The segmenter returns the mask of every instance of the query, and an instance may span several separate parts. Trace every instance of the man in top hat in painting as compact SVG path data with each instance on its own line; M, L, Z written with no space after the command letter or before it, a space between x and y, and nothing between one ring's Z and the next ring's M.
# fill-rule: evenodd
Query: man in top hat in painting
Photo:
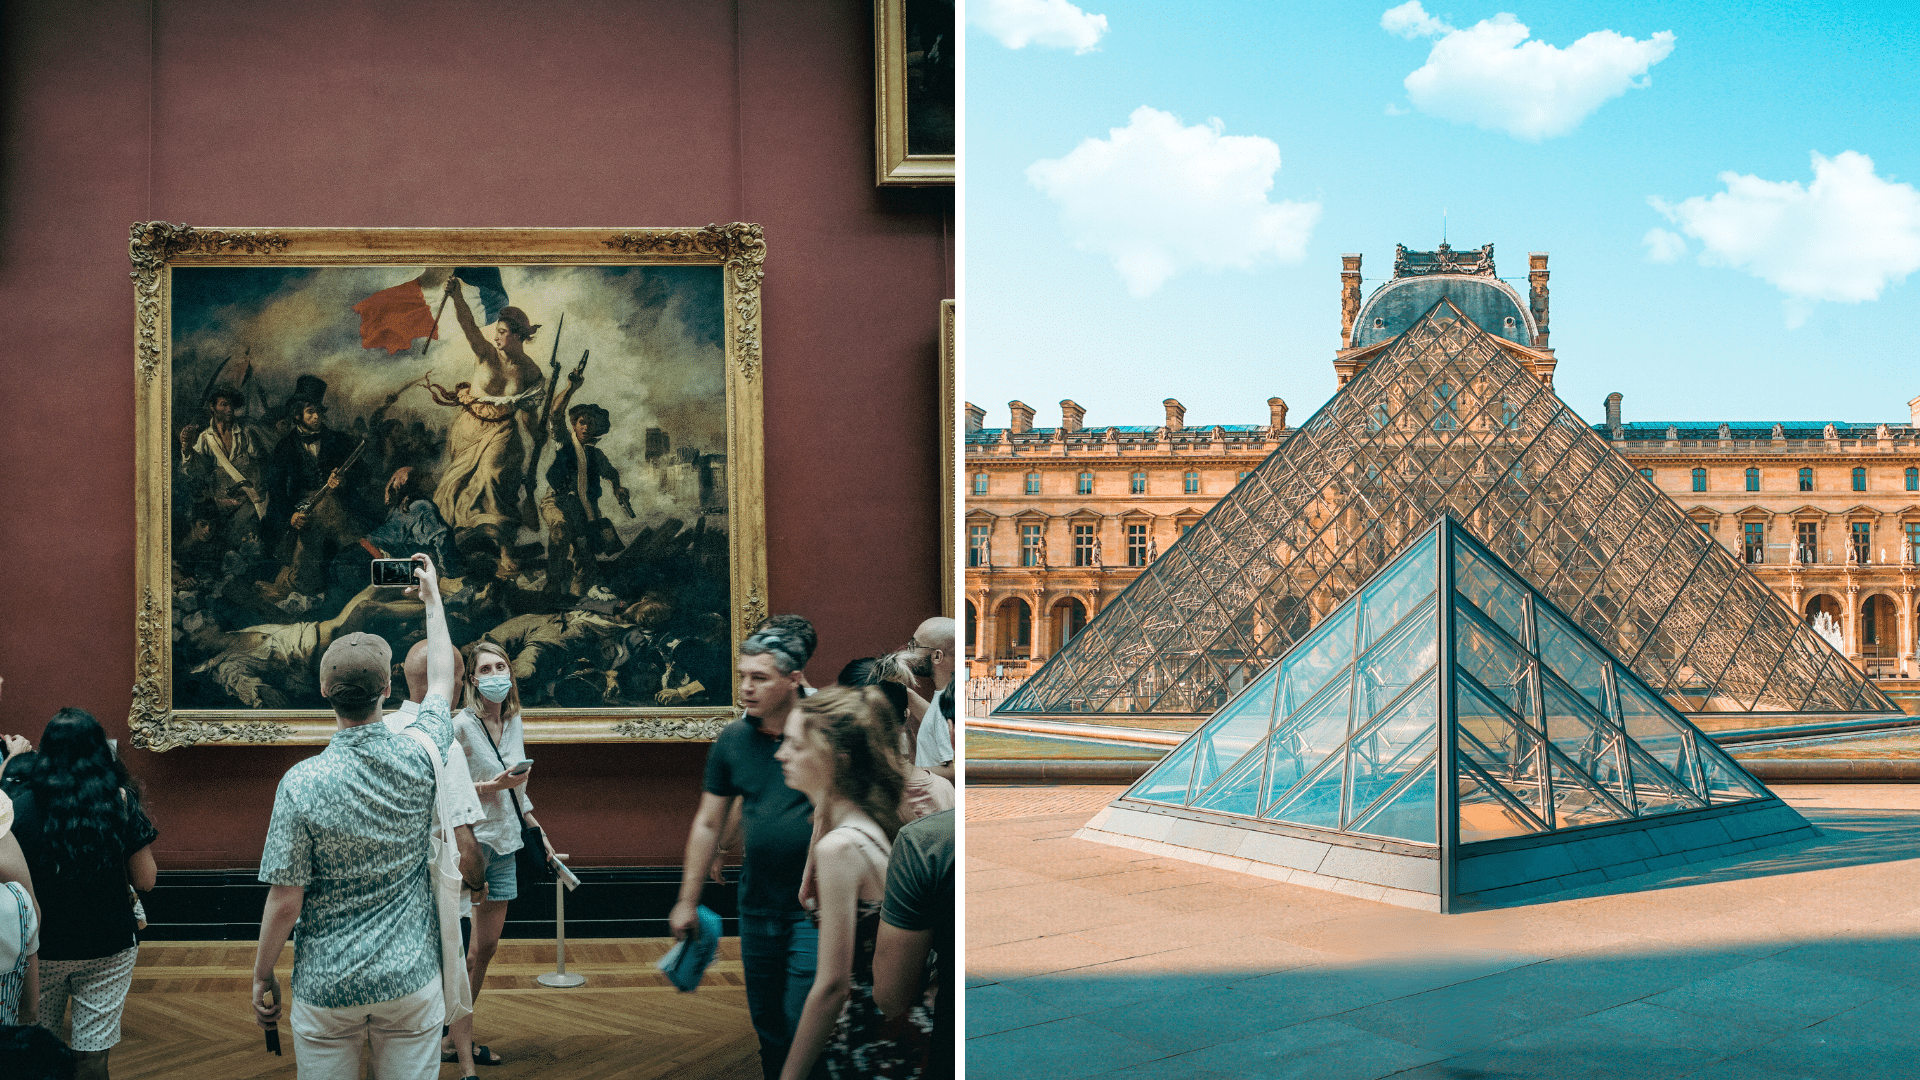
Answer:
M361 504L366 483L345 466L358 445L351 435L326 427L325 382L311 375L301 375L285 407L291 425L266 462L267 513L262 525L263 541L286 568L276 586L312 598L324 589L326 568L334 552L366 534Z

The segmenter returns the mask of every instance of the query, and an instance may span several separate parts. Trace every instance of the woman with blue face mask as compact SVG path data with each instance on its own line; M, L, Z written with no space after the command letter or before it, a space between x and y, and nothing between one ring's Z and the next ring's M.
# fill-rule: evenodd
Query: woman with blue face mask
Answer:
M532 770L513 771L526 758L519 695L509 658L501 646L485 639L467 646L464 656L467 674L465 708L454 718L455 734L464 751L471 776L490 778L474 784L486 818L472 827L487 856L487 892L475 898L467 962L476 1000L504 927L509 902L517 896L515 852L522 846L522 825L538 826L526 788ZM485 1046L474 1047L474 1058L481 1065L498 1065L504 1060Z

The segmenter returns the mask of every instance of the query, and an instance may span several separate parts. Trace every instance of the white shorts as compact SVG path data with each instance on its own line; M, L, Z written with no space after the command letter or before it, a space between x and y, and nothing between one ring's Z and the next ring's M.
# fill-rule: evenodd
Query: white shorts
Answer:
M440 1033L445 1014L445 1002L438 972L422 988L403 998L373 1004L344 1007L319 1007L294 998L288 1019L300 1080L359 1080L362 1050L371 1040L372 1074L382 1080L436 1080L440 1071Z
M105 957L83 960L49 960L42 956L39 962L39 1023L58 1034L69 998L72 1002L71 1036L66 1042L75 1051L107 1051L120 1041L122 1014L132 978L137 954L137 945Z

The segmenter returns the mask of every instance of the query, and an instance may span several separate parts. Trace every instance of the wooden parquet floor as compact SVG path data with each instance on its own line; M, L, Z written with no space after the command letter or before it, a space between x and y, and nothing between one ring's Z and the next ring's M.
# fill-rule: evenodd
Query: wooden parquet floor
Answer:
M653 966L671 939L587 939L568 942L568 970L588 976L585 986L560 990L539 985L534 978L555 968L552 941L502 941L477 1005L476 1036L507 1060L502 1066L479 1069L486 1080L655 1080L759 1080L761 1071L743 989L737 939L723 939L719 956L696 993L679 994ZM109 1058L113 1080L239 1080L258 1077L295 1078L291 1042L283 1030L284 1057L269 1055L248 1007L254 946L243 942L151 942L142 944L123 1022L123 1039ZM283 994L293 958L290 945L279 964ZM441 1077L458 1078L459 1067L447 1063Z

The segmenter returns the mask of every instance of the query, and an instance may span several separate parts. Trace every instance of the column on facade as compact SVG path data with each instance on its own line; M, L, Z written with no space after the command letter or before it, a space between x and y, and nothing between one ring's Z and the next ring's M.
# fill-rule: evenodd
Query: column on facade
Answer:
M997 644L995 631L996 613L988 605L989 592L984 588L979 591L975 604L975 649L974 653L976 660L990 664L994 661Z
M1911 584L1903 581L1899 611L1899 669L1901 677L1907 677L1911 671L1913 656L1913 588Z
M1032 617L1030 657L1036 666L1051 655L1049 628L1051 623L1050 614L1043 605L1044 599L1044 590L1035 589L1029 602Z
M1848 656L1857 661L1863 656L1859 622L1859 586L1850 578L1845 588L1845 597L1843 615L1843 638Z

